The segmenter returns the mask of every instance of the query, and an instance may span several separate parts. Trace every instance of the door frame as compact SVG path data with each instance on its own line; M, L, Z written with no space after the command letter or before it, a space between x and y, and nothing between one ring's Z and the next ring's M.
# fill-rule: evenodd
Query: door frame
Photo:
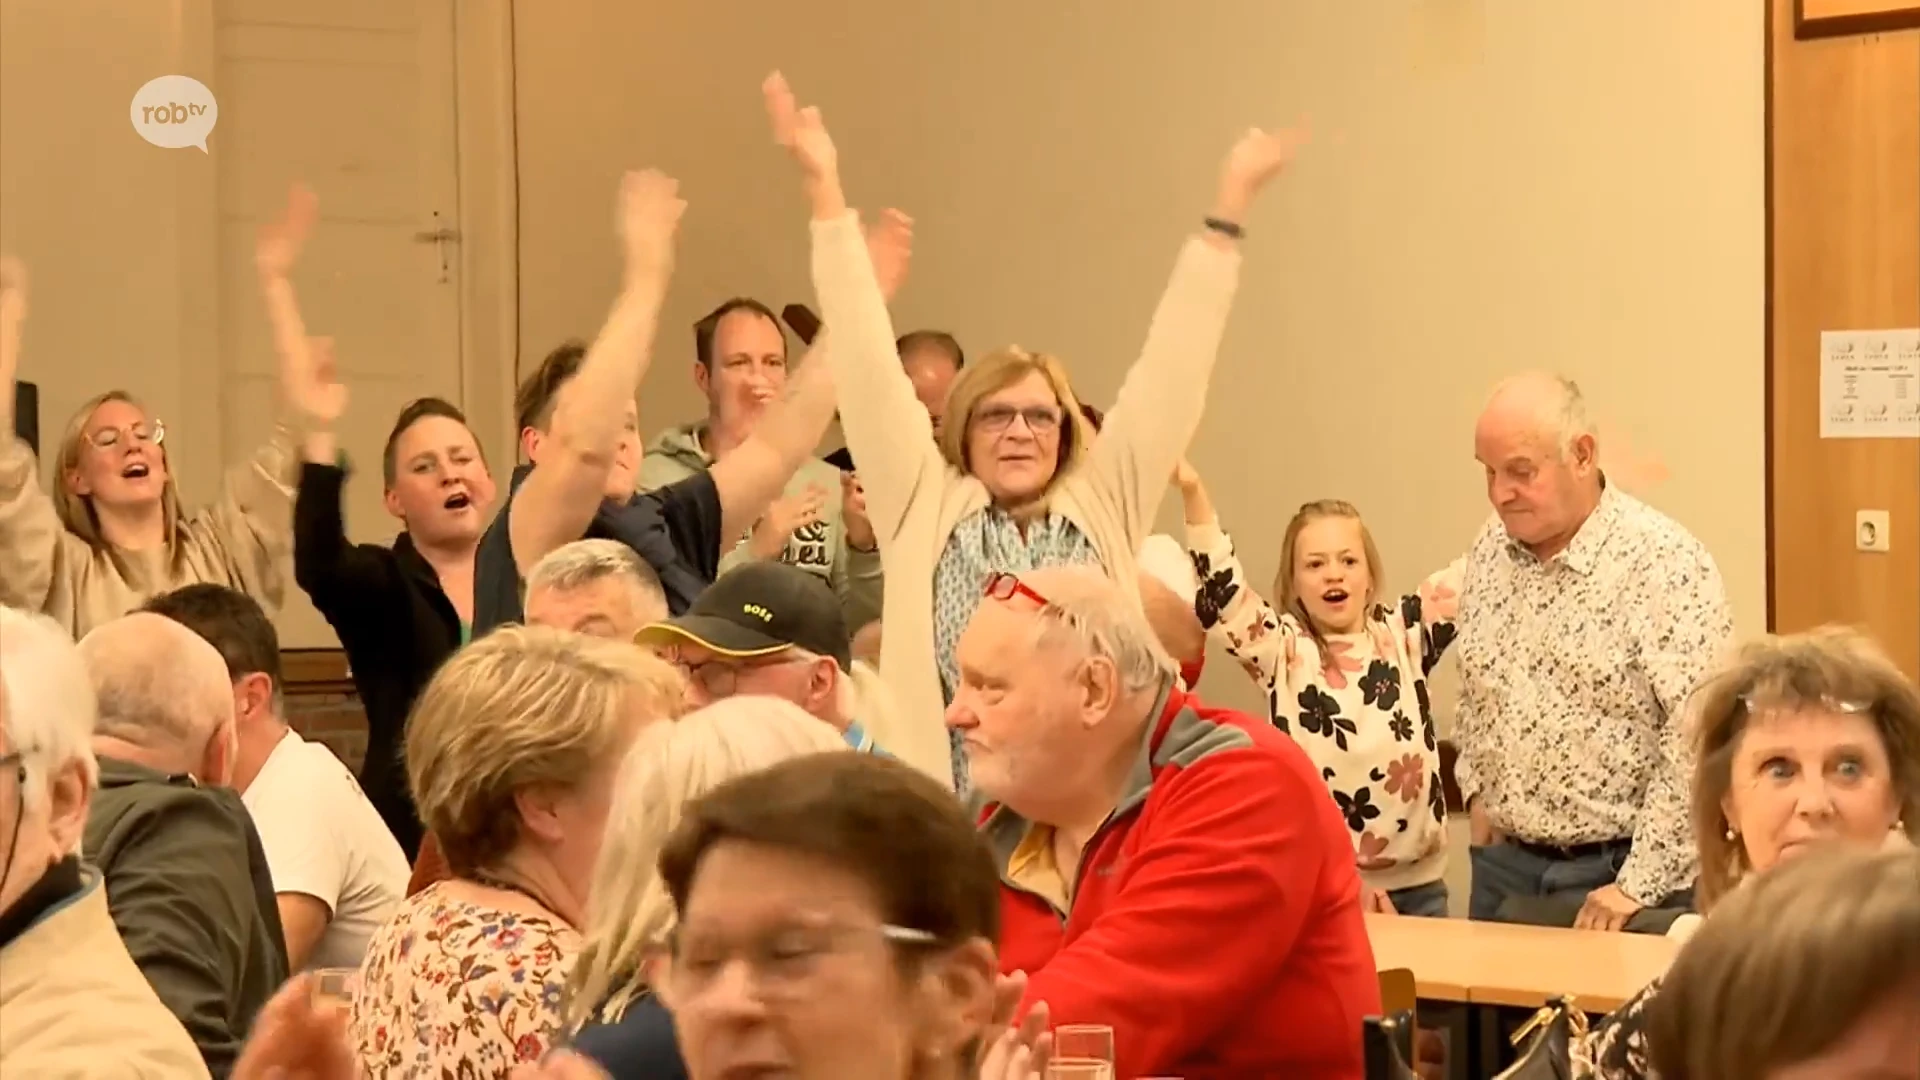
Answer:
M517 457L518 432L513 428L513 398L517 382L519 339L519 229L513 0L455 0L454 17L460 243L457 248L461 269L460 326L463 408L496 473L510 471Z

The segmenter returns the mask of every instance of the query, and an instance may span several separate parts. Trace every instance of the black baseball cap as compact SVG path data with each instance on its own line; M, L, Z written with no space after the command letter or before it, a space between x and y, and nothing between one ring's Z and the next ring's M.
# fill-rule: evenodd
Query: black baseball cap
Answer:
M794 646L834 659L844 671L851 668L851 639L838 599L829 585L815 574L779 561L751 561L728 571L697 597L685 614L642 628L633 639L640 645L664 645L686 641L726 657L751 657L772 654Z

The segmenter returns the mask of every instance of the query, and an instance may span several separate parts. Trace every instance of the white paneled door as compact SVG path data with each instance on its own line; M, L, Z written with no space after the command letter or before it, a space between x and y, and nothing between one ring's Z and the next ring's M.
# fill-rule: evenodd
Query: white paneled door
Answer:
M304 181L320 199L321 222L295 276L310 334L331 336L352 400L340 436L353 467L346 507L349 534L354 540L385 542L399 527L382 509L380 454L393 416L412 398L432 394L462 404L459 229L454 0L216 0L216 66L220 120L210 148L218 164L220 374L222 441L228 460L237 459L267 435L275 411L275 360L253 272L252 245L258 225L283 207L289 184ZM287 604L278 622L285 647L333 645L328 627L289 579Z

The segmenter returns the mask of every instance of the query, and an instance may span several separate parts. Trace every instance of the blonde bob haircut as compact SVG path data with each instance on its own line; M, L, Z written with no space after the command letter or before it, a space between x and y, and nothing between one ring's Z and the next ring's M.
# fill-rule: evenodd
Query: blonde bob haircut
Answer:
M1889 759L1892 783L1907 836L1920 841L1920 691L1870 638L1851 628L1829 626L1798 634L1763 637L1742 647L1732 661L1700 686L1692 700L1695 764L1693 779L1692 826L1700 863L1696 892L1701 911L1707 911L1751 871L1744 847L1726 818L1724 807L1732 781L1732 765L1742 737L1756 715L1826 709L1867 716L1880 736Z
M565 1020L570 1031L594 1019L616 1022L645 991L644 959L663 943L676 922L673 902L656 868L662 850L690 803L727 782L787 760L821 752L851 751L839 731L785 699L741 694L704 707L669 725L656 725L642 732L622 764L592 881L584 944L569 978Z
M1015 346L993 352L963 368L949 390L940 438L941 451L948 462L963 472L972 473L968 449L973 413L983 399L1036 373L1043 376L1062 411L1057 466L1048 483L1048 491L1082 458L1097 432L1084 413L1060 360L1048 354L1031 352Z
M1872 854L1838 842L1779 865L1728 897L1688 942L1647 1007L1647 1042L1652 1066L1664 1080L1754 1080L1829 1052L1864 1017L1904 995L1920 995L1920 850L1899 847Z
M438 670L419 698L408 721L405 748L409 783L424 824L437 838L451 873L459 875L497 865L520 841L515 794L533 788L571 789L625 743L630 723L674 718L681 711L686 687L677 670L665 661L631 645L540 627L504 626L456 653Z
M71 492L69 479L79 468L87 427L97 410L108 402L122 402L140 409L150 424L153 416L141 402L126 391L112 390L89 399L71 417L58 445L53 502L57 516L65 529L97 551L106 546L91 499ZM162 502L167 543L172 544L183 516L170 459L164 442L156 448L167 467L167 479L163 488Z

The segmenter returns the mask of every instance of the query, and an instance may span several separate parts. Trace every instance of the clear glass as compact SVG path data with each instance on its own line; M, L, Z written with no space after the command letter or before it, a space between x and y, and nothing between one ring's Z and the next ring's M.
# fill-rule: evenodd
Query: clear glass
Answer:
M1108 1025L1077 1024L1056 1026L1053 1031L1053 1059L1059 1061L1094 1061L1111 1065L1114 1059L1114 1037L1112 1028Z
M1061 1059L1056 1057L1049 1061L1046 1074L1046 1080L1113 1080L1112 1065L1107 1062L1088 1059Z
M360 973L358 968L324 968L314 970L312 998L315 1005L330 1005L345 1009L350 1007L360 987Z

